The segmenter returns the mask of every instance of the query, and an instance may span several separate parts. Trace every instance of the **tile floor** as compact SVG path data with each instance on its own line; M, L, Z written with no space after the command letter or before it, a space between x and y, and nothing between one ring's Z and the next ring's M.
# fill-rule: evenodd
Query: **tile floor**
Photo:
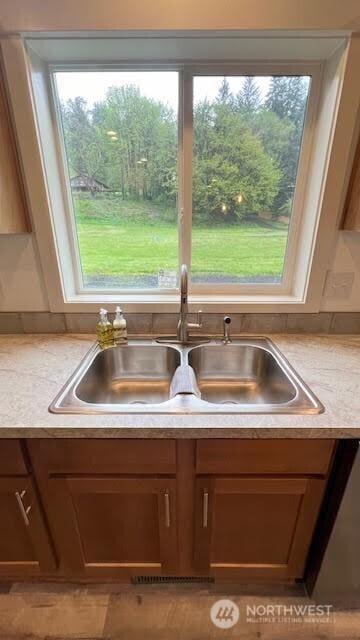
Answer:
M219 638L245 640L360 640L360 611L333 611L328 622L280 622L272 623L257 621L249 623L246 619L246 605L278 604L286 605L310 603L299 586L284 590L281 586L269 596L260 588L249 589L247 594L243 588L212 586L202 588L197 585L142 586L111 584L76 585L53 583L15 583L11 585L0 585L0 640L97 640L101 639L124 640L210 640ZM211 607L219 598L229 597L240 607L240 621L229 630L219 629L211 622L209 614Z

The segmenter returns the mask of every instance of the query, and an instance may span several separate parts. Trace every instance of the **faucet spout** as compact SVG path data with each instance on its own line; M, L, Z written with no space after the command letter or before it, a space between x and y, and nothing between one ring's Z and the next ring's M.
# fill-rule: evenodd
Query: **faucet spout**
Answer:
M202 327L202 312L198 310L197 317L197 323L189 323L187 319L188 313L188 277L187 264L182 264L180 271L180 303L179 318L177 326L177 335L176 339L170 338L157 338L157 342L164 343L175 343L184 345L193 344L194 340L190 342L189 333L189 329L198 329ZM197 337L196 342L200 343L209 342L209 338Z
M187 265L183 264L181 267L180 280L180 292L181 296L180 303L180 311L178 324L177 329L177 338L180 343L187 343L189 338L188 333L189 328L201 328L202 324L201 321L201 311L198 312L198 323L188 323L187 319L188 311L188 276Z
M186 342L188 337L187 321L188 307L188 276L187 267L184 263L181 267L180 280L180 291L181 295L180 302L180 311L178 324L177 329L177 337L180 342Z
M188 275L187 266L188 265L184 264L181 266L180 283L181 294L186 296L187 298L188 292Z

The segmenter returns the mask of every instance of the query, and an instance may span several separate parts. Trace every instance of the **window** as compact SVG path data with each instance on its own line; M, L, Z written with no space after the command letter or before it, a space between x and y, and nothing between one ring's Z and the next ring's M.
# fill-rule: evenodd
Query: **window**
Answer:
M177 282L178 252L177 209L178 117L178 73L174 71L92 71L68 72L54 73L59 104L71 197L72 213L75 224L76 235L74 239L80 260L81 286L90 289L146 289L175 287Z
M192 247L192 277L194 282L211 284L228 283L282 283L289 227L292 211L305 114L310 82L307 76L208 76L194 76L193 118Z
M215 64L212 68L187 66L146 69L130 65L123 69L66 68L53 69L54 91L63 143L73 255L79 291L167 291L177 289L179 264L187 261L191 275L190 286L194 292L230 290L237 293L267 287L279 292L288 292L295 249L297 221L301 212L298 175L300 162L305 162L302 144L312 83L310 72L242 72L237 64L230 69Z
M328 34L267 34L234 32L128 32L100 34L38 34L34 37L5 39L1 47L34 231L50 309L57 312L96 311L100 305L122 304L126 312L178 312L178 266L185 261L191 270L189 284L190 311L219 312L316 312L320 310L323 287L340 216L351 153L351 142L357 119L353 72L357 58L357 39ZM140 117L130 172L121 176L126 156L120 152L122 137L129 128L102 122L107 91L123 92L131 84L140 101L162 116L148 130ZM78 98L81 106L83 130L73 144L64 117L68 101ZM215 111L224 111L225 139L232 153L225 154ZM101 144L86 144L94 141L102 129ZM221 110L219 104L223 99L230 104ZM131 222L131 232L121 235Z

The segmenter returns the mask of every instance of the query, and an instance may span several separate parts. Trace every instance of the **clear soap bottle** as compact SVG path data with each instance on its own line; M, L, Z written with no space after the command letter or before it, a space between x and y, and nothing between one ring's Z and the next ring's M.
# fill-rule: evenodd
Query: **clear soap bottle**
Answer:
M114 344L117 345L122 345L127 343L127 325L126 320L123 315L122 309L118 306L115 312L115 317L113 322L113 326Z
M103 349L113 346L114 342L113 327L111 323L108 319L107 310L103 309L100 309L100 319L96 327L97 337L99 346Z

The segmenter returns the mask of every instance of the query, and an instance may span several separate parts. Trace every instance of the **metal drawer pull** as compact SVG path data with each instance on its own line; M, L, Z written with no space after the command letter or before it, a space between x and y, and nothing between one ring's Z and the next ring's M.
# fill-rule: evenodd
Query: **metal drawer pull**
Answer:
M169 492L170 491L166 490L164 495L165 499L165 525L168 529L170 526L170 499Z
M203 527L207 529L208 523L208 516L209 498L209 494L207 490L204 490L203 495Z
M30 506L25 509L22 499L27 491L23 490L20 494L17 490L15 493L15 496L22 516L24 521L25 525L29 527L30 523L28 515L30 514L31 510L31 506Z

